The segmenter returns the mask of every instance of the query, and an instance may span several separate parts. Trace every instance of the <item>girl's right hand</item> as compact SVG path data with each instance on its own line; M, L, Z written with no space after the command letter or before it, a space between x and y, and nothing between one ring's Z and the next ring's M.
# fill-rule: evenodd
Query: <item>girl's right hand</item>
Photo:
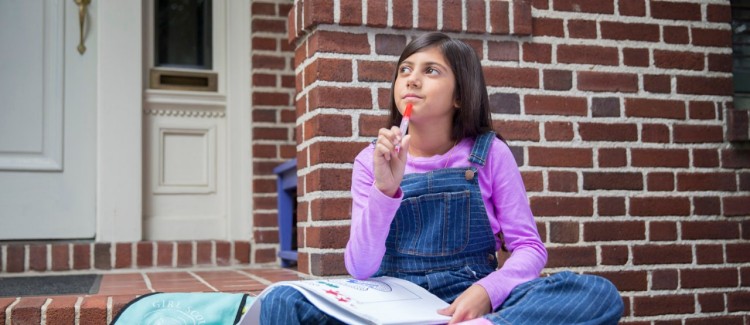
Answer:
M375 185L383 194L393 197L397 191L403 178L407 157L410 135L402 136L401 131L396 125L388 129L380 128L378 138L375 144L374 162ZM400 151L396 153L396 145L400 141Z

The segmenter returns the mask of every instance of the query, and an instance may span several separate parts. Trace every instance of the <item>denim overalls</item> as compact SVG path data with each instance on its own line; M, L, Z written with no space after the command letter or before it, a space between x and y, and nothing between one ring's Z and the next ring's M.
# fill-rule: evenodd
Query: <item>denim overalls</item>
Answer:
M386 242L386 252L376 277L385 275L405 279L420 285L447 302L452 302L471 285L497 268L495 240L480 191L478 176L485 164L488 150L496 134L487 132L477 138L468 158L473 166L467 167L438 169L425 173L406 174L401 184L404 197L393 221Z

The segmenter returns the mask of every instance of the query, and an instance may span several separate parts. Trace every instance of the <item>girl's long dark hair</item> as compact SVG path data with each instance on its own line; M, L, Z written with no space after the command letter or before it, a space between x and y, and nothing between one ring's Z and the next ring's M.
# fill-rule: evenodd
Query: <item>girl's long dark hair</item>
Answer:
M454 96L457 100L460 107L454 110L451 136L451 140L459 140L466 137L473 138L479 135L493 130L489 100L481 64L473 48L461 41L453 39L444 34L435 32L424 34L410 42L404 49L398 60L391 87L390 108L390 125L399 125L402 117L396 106L395 100L393 96L396 78L398 77L398 68L404 60L415 53L419 52L431 47L437 47L445 57L454 73L455 79L455 91ZM498 139L502 139L501 135L496 131Z

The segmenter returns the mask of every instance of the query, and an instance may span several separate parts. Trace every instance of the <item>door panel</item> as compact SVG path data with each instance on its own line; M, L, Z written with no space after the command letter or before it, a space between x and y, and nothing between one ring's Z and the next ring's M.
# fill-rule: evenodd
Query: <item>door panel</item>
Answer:
M42 1L0 1L0 42L5 48L0 55L0 129L0 240L28 239L92 238L95 234L96 146L96 25L91 23L95 15L88 14L86 28L86 52L82 55L76 51L79 38L78 9L72 1L46 0ZM89 12L95 12L95 0L89 7Z

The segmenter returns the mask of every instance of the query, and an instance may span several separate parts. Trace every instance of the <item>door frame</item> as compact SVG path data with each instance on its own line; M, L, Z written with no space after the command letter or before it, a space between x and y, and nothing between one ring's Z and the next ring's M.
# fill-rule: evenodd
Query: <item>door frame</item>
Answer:
M98 61L97 108L97 225L96 241L112 242L139 241L143 238L142 222L143 218L143 159L142 124L144 87L142 74L145 54L143 43L145 38L143 7L147 0L139 1L99 1L97 13L99 63ZM227 240L251 240L252 197L250 187L252 183L250 101L250 0L232 0L226 2L227 50L226 56L227 78L227 100L228 200L227 205L229 230Z

